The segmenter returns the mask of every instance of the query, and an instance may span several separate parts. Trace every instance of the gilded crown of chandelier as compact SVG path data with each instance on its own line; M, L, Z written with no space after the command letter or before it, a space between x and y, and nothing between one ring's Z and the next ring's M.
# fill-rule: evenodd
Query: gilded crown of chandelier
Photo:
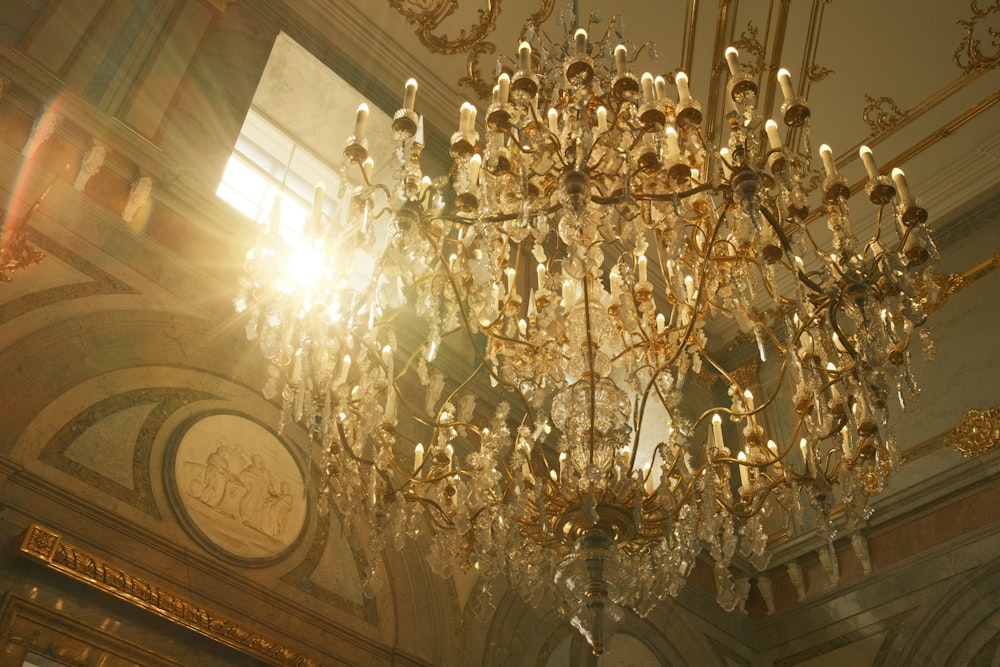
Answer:
M301 285L279 279L287 256L274 219L250 258L240 304L250 307L248 330L274 364L267 392L283 391L284 421L299 420L324 448L322 503L332 499L348 521L363 508L370 530L370 554L409 536L430 535L426 558L437 573L478 569L487 601L490 580L502 574L532 604L560 609L599 653L627 608L642 614L680 590L703 548L715 572L718 601L730 611L746 600L750 571L768 566L767 532L794 531L805 513L819 514L821 529L832 532L830 510L841 503L853 521L866 519L868 498L882 490L898 460L888 420L888 402L916 396L908 349L923 324L932 281L923 278L934 249L920 202L912 197L901 170L882 176L868 148L861 148L875 220L862 241L848 211L849 188L826 145L818 149L823 169L814 168L807 106L786 70L779 71L782 126L757 114L758 85L729 48L725 146L707 146L702 111L681 71L667 78L632 72L638 49L577 30L556 44L534 31L500 72L481 128L473 105L464 104L450 142L451 171L433 181L421 171L422 121L414 111L418 85L411 78L391 127L400 147L396 186L375 185L365 137L368 111L363 105L343 155L361 173L348 210L336 219L324 217L319 200L307 224L307 237L325 259L316 281ZM389 223L371 280L359 289L348 280L353 256L373 249L379 219ZM831 247L816 244L809 220L826 218ZM748 347L759 360L757 373L737 372ZM769 427L778 411L790 415L784 428Z

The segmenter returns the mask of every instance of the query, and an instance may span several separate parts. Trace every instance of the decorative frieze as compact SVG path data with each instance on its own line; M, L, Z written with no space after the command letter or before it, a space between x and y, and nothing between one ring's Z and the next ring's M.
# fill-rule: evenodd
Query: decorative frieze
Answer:
M179 594L116 566L95 555L64 541L60 535L38 524L32 524L25 533L18 548L18 553L51 569L198 633L270 664L279 666L318 667L319 663L279 642L194 602Z

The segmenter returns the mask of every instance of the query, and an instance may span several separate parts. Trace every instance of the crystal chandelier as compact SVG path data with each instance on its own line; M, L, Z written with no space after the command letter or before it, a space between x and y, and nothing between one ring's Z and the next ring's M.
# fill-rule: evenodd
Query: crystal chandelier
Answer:
M779 72L782 126L757 114L758 83L729 48L725 146L709 145L702 129L703 114L682 71L666 78L632 72L639 48L610 40L611 28L596 42L581 27L558 42L530 29L516 59L503 65L481 129L473 105L464 104L450 144L451 172L432 181L421 171L422 131L414 107L417 85L411 79L393 123L399 164L395 186L373 184L364 105L343 154L358 183L345 215L332 219L322 213L322 188L305 227L309 250L321 259L309 282L288 279L290 252L273 219L250 256L236 307L248 310L248 332L273 364L268 394L282 393L283 424L298 420L323 449L321 504L332 503L367 531L369 555L416 536L434 572L476 571L484 583L502 575L533 605L562 612L599 654L628 609L645 616L659 600L678 594L703 549L714 572L718 601L729 611L744 603L750 583L744 573L768 566L768 532L794 531L804 518L829 530L834 506L861 520L899 462L886 413L890 399L916 396L908 349L932 297L926 266L935 254L920 201L913 198L900 171L881 176L868 149L861 148L875 220L861 238L848 210L849 188L825 145L814 160L809 133L810 110L785 69ZM370 280L351 282L352 263L364 253L377 256ZM832 235L830 248L815 242L812 219L824 219ZM738 372L749 351L761 360L758 373ZM768 426L776 412L786 416L783 428Z

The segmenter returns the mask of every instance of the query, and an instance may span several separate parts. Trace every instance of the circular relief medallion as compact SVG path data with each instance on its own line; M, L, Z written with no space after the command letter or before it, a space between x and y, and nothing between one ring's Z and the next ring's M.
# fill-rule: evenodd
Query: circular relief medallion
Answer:
M200 540L243 562L269 562L283 555L297 540L305 527L307 512L306 493L303 474L288 450L276 436L255 421L234 414L212 414L191 423L181 435L174 452L173 491L186 522Z

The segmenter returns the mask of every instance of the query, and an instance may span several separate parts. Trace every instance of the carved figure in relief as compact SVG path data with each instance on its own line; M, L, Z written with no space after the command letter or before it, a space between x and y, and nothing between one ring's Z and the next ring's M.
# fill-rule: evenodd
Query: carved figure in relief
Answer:
M217 448L207 458L203 484L200 491L197 495L198 499L212 507L219 507L225 495L227 485L231 476L229 457L229 447L221 441Z
M201 469L191 481L188 490L191 496L218 512L276 540L281 541L294 508L294 499L289 481L281 481L279 485L259 454L250 455L249 463L243 447L218 439L216 448L207 456L204 467L191 461L188 466Z
M245 524L262 532L262 522L268 494L272 492L271 474L259 455L255 454L251 456L251 463L240 472L238 479L245 489L239 505L239 517Z
M291 488L289 482L282 482L278 493L271 492L265 501L260 530L270 536L280 540L283 536L286 525L294 503L294 498L290 492Z

